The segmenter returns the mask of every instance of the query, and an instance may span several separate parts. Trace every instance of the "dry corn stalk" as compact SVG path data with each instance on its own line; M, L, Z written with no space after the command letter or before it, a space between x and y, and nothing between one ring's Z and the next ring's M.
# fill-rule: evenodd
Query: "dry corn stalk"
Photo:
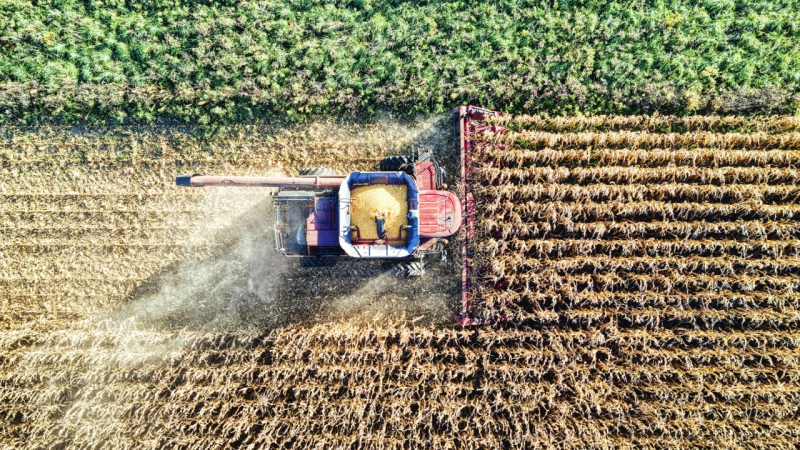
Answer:
M603 116L568 118L502 118L523 137L547 130L557 148L478 147L475 172L504 181L475 187L480 212L477 227L475 313L503 314L519 325L463 330L385 321L355 323L332 321L314 326L287 326L272 333L135 326L80 320L118 308L164 263L214 253L218 240L192 240L198 222L212 217L205 205L223 215L236 212L229 202L205 199L196 191L171 191L171 175L180 167L258 172L278 162L290 174L304 162L282 153L286 147L319 159L320 165L371 164L369 130L322 134L319 128L275 134L246 129L224 143L206 143L191 134L166 129L101 136L62 130L4 134L0 216L2 232L0 290L0 447L143 448L554 448L793 448L800 439L800 355L797 196L792 170L798 167L798 152L791 147L767 149L800 130L797 118ZM398 132L390 130L379 136L378 154L389 152ZM256 205L263 193L246 195ZM304 283L313 284L313 274L302 274ZM428 296L427 283L414 299ZM325 291L326 302L341 293ZM39 183L46 173L53 184Z

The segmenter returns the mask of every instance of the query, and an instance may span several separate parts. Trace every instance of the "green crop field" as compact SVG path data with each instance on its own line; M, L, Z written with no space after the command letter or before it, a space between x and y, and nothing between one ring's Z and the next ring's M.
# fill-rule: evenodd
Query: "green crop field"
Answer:
M385 109L402 114L440 112L465 102L514 112L546 112L551 114L736 112L797 112L800 99L800 23L797 1L585 1L531 2L508 0L488 2L441 1L245 1L195 2L172 0L121 1L9 0L0 3L0 108L1 119L18 122L63 121L150 121L160 117L202 123L252 121L266 118L299 119L323 114L362 115Z

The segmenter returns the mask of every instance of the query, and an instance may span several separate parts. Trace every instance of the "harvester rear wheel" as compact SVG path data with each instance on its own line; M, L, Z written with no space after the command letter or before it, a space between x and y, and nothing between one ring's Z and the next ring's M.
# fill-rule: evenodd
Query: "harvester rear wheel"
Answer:
M420 261L415 261L413 262L407 262L394 264L391 269L391 274L396 277L406 278L409 277L423 277L425 272L424 267L424 263Z
M389 172L398 171L405 172L413 176L414 166L414 159L409 156L394 156L383 158L380 162L380 170Z
M312 168L307 168L303 169L299 172L299 176L323 176L334 175L335 173L333 169L321 167L316 167Z

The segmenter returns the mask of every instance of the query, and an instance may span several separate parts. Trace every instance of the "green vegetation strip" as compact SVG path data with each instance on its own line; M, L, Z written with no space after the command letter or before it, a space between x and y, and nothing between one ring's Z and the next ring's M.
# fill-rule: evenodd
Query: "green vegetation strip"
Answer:
M797 1L707 0L617 2L591 1L531 2L500 0L491 2L362 0L358 1L286 0L247 1L115 0L6 0L0 3L0 120L7 123L132 121L145 123L159 118L198 123L249 121L274 118L296 120L319 115L363 115L387 110L402 114L440 112L458 104L473 103L514 112L546 112L553 114L706 113L797 112L800 107L800 9Z

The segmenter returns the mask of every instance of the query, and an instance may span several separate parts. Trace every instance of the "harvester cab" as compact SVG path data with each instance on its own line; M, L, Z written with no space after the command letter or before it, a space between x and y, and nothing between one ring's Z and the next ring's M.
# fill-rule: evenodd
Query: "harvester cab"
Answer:
M344 257L393 260L391 271L394 276L421 276L425 273L422 258L428 254L445 258L446 238L456 233L462 225L462 207L458 196L446 190L444 171L432 158L431 151L416 151L410 156L384 157L377 172L354 172L347 175L337 175L328 168L303 169L297 177L253 177L186 175L177 177L176 185L190 187L219 186L252 186L278 188L273 194L276 217L274 226L275 246L282 255L299 259L303 266L329 266Z

